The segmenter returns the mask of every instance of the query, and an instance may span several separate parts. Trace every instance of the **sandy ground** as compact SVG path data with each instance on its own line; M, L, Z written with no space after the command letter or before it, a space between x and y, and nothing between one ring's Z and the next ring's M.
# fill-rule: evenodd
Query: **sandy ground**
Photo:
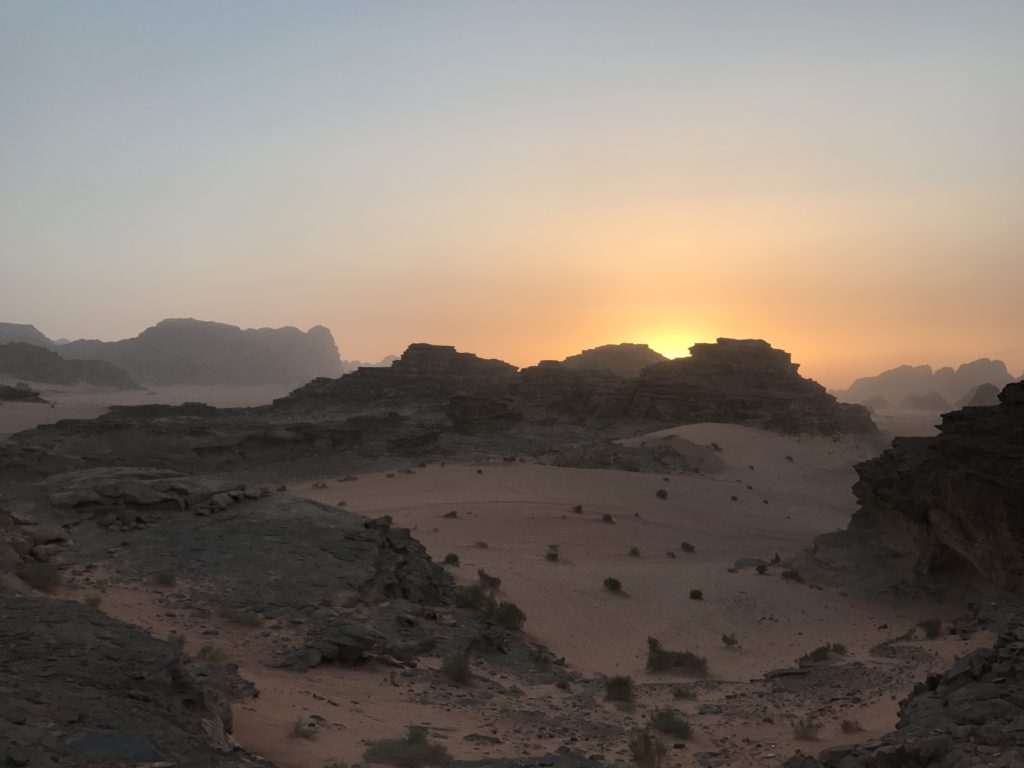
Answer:
M624 736L609 736L612 726L638 729L656 707L671 705L692 722L695 738L671 753L673 765L693 765L698 752L732 755L715 765L776 765L800 748L810 751L879 735L895 725L898 702L920 678L988 639L978 634L970 643L950 636L905 645L919 659L879 658L870 649L930 618L953 619L963 606L893 605L866 602L782 579L780 565L759 576L751 567L730 572L739 558L789 558L822 532L845 526L854 508L852 464L873 454L873 449L854 441L783 437L733 425L693 425L636 439L640 441L667 440L706 464L703 473L671 476L505 463L474 466L436 464L362 476L353 481L325 478L326 490L304 480L290 491L369 516L391 515L397 525L410 527L437 561L449 553L460 555L461 567L450 569L458 582L470 583L480 567L501 578L505 596L527 613L526 632L583 675L630 674L640 685L636 704L624 707L598 699L582 710L578 693L503 677L474 661L479 678L471 689L459 689L440 677L387 668L351 670L325 666L300 674L268 665L295 630L289 627L236 628L180 602L187 589L103 588L102 607L114 616L146 626L159 636L182 631L192 652L207 643L221 649L260 690L260 697L235 707L235 735L241 744L287 768L359 762L367 740L400 735L408 724L427 724L457 758L543 753L565 744L610 759L627 759ZM795 742L791 722L807 712L807 695L798 691L770 698L762 675L771 668L792 667L800 656L826 642L844 643L848 660L862 662L874 681L843 700L826 718L818 742ZM690 650L708 658L711 678L693 682L697 700L673 700L671 682L644 671L648 635L674 650ZM316 740L288 737L296 718L316 724ZM623 582L624 595L609 594L601 584L609 575ZM858 721L865 731L853 736L841 732L840 720ZM740 647L726 648L722 633L735 633ZM559 546L557 563L544 558L551 544ZM422 666L436 669L440 660L427 658ZM695 546L692 554L679 549L683 540ZM690 599L690 589L701 589L703 600Z
M219 407L238 407L264 405L288 393L294 387L282 386L253 386L249 387L206 385L202 386L183 385L137 390L117 390L80 386L63 387L43 384L32 384L48 402L44 404L0 402L0 440L16 432L65 419L90 419L102 415L113 405L171 404L176 405L186 402L200 402ZM1 378L0 383L16 383Z

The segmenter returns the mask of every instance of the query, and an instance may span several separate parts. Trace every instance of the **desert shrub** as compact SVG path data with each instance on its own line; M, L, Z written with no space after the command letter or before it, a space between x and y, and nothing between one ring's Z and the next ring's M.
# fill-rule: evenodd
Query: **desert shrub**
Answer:
M449 565L457 567L460 565L460 558L458 554L450 553L445 555L443 562L444 565Z
M545 560L552 562L557 562L559 559L559 554L557 551L553 551L549 550L549 551L545 553Z
M801 657L798 662L820 662L827 661L833 655L845 655L847 651L845 645L838 643L827 643L818 647Z
M307 740L315 740L317 735L315 727L313 724L299 717L293 722L289 732L290 738L299 738Z
M568 679L564 678L560 678L555 684L557 688L564 691L568 691L570 688L570 683Z
M793 732L794 738L798 740L809 741L816 740L823 726L811 716L807 716L796 720L793 724Z
M656 638L648 637L648 646L647 669L652 672L663 672L676 670L686 673L703 676L707 674L708 670L706 658L698 656L688 651L671 651L663 648Z
M738 645L738 640L734 633L723 633L721 637L723 644L727 647L732 648Z
M572 507L572 511L577 514L582 514L583 512L583 505L577 504Z
M197 653L197 658L203 661L214 663L224 663L227 658L226 653L222 650L209 645L203 645Z
M472 678L472 674L468 656L465 654L456 654L449 657L443 661L441 669L444 675L451 681L459 685L466 685Z
M663 768L667 763L667 749L656 736L648 730L644 730L635 734L631 739L629 745L632 762L638 768Z
M445 765L451 761L451 757L443 745L429 741L427 729L420 726L410 726L405 738L371 741L362 758L369 763L380 763L405 768L419 768L430 765Z
M790 462L794 462L792 455L787 455L786 454L785 459Z
M940 636L941 628L941 622L937 617L920 622L919 626L921 627L925 634L926 638L931 639L935 639Z
M680 550L687 553L691 553L695 552L695 546L688 542L684 541L680 545Z
M601 519L603 523L610 524L614 524L614 517L609 513L603 514Z
M500 587L501 583L501 578L488 574L484 569L478 569L478 577L480 586L485 590L492 593L497 591Z
M500 626L506 629L513 630L520 630L526 619L525 613L517 606L513 603L509 602L501 602L496 607L491 618Z
M482 549L489 549L489 543L482 541L477 541L474 543L474 547Z
M640 556L640 551L638 547L631 546L628 553L630 557L639 558Z
M632 701L634 694L634 686L633 679L629 676L615 676L605 679L605 698L610 701L625 702Z
M34 562L29 562L20 569L17 574L20 579L30 586L42 592L51 593L61 584L60 574L56 566L50 563Z
M456 594L457 605L461 608L471 609L486 614L492 612L495 606L495 601L491 594L479 584L475 584L459 588Z
M92 607L100 607L102 600L99 595L91 595L85 598L85 603Z
M155 573L153 577L156 584L163 587L172 587L176 585L177 581L177 577L175 573L170 571L160 571Z
M775 565L781 562L781 558L779 554L776 552L773 556L770 561L772 565Z
M233 623L245 626L254 627L260 626L263 622L263 618L260 614L248 610L230 607L226 607L221 610L221 617Z
M455 519L459 516L457 510L451 510L443 515L444 518L449 519Z
M656 497L663 500L668 498L668 494L667 490L662 488L656 491Z
M603 585L606 590L617 593L621 591L622 587L620 580L613 577L608 577L604 579Z
M690 600L703 600L703 594L702 590L698 589L691 589L689 593Z
M676 711L670 708L665 708L655 712L650 719L651 727L660 732L674 736L682 739L686 739L692 737L692 729L688 722L680 717Z
M842 732L848 734L860 733L864 730L858 721L848 720L843 720L840 727Z
M733 495L730 497L733 502L737 502L738 501L738 497L739 496Z
M678 686L673 688L672 694L674 699L681 700L693 700L697 698L697 694L693 688L689 686Z
M666 553L667 557L671 559L676 559L677 557L674 551L668 550Z
M767 566L763 563L757 565L755 569L759 575L764 575L767 571Z
M782 571L781 576L784 580L791 581L799 583L803 583L804 580L797 570L793 569L786 569Z

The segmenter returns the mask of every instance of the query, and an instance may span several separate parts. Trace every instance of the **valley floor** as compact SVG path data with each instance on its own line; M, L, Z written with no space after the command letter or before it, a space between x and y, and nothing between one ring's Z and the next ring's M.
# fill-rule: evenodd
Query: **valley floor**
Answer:
M127 584L102 588L102 610L164 636L179 631L193 654L206 644L224 653L260 690L260 696L235 708L235 736L242 745L286 768L359 763L367 740L400 735L408 725L427 725L456 758L535 755L565 747L628 762L627 740L658 708L673 707L694 726L693 739L673 742L672 764L718 766L777 765L800 749L815 752L829 745L869 739L893 728L899 702L917 681L990 638L945 634L934 640L898 639L926 619L953 620L965 606L868 602L782 578L787 562L820 533L844 527L855 508L853 465L877 450L855 441L784 437L734 425L690 425L635 440L666 440L704 469L699 474L667 475L561 468L513 462L475 466L431 464L348 478L333 476L290 483L290 492L371 517L390 515L396 525L410 528L437 562L454 553L461 563L450 570L459 584L475 582L479 568L501 579L502 594L526 612L525 632L565 662L566 686L540 685L515 672L474 664L475 682L457 688L437 672L441 659L428 659L416 670L383 666L355 670L323 665L303 674L269 666L277 649L298 630L292 626L241 628L190 608L187 583L163 589ZM651 675L644 669L648 636L670 649L691 651L708 658L708 678ZM799 657L826 643L842 643L847 653L791 676L763 677L770 670L796 667ZM635 704L605 702L601 675L630 675L638 685ZM806 716L822 724L816 741L799 741L793 725ZM296 719L313 725L317 739L290 737ZM742 559L775 560L762 575ZM602 584L610 576L622 582L622 594L611 594ZM67 594L81 600L98 590L85 585ZM726 648L722 635L735 635L737 646Z

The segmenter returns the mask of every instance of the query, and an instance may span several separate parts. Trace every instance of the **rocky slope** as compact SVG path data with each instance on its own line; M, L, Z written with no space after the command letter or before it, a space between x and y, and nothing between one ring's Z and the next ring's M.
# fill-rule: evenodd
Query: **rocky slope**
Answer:
M50 347L54 343L42 333L38 329L31 325L23 324L0 322L0 344L17 343L25 343L43 347Z
M145 764L245 767L267 765L237 747L230 735L232 723L228 686L222 684L230 671L190 663L174 645L151 637L138 628L111 619L95 608L69 601L0 595L0 720L0 765L45 768L58 765L124 767Z
M265 384L298 383L319 376L332 376L341 373L341 362L331 332L320 325L305 333L293 327L251 329L245 330L225 324L187 319L170 319L162 321L133 338L114 342L79 340L59 346L60 354L69 359L93 359L104 360L125 369L134 379L150 385L191 384Z
M936 438L897 438L889 451L856 467L860 479L853 489L861 506L846 531L818 537L804 567L826 579L861 580L874 585L880 579L898 580L937 588L972 583L979 587L1017 594L1024 588L1024 437L1024 382L1004 387L997 406L971 407L945 414Z
M932 676L917 686L909 698L902 702L896 730L877 741L859 745L828 749L817 758L800 756L787 761L786 768L994 768L1016 768L1024 763L1024 619L1019 618L999 636L995 647L977 650L961 658L944 674Z
M13 342L0 345L0 375L36 383L63 385L83 384L121 389L138 389L138 384L123 370L108 362L100 360L69 360L52 350L31 343Z

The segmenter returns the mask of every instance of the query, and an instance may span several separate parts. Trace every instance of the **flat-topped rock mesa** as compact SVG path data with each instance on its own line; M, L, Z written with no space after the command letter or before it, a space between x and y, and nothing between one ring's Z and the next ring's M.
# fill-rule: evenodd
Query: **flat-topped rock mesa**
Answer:
M853 488L860 505L847 530L819 536L801 568L824 580L860 582L877 589L879 579L896 579L940 590L947 586L1019 594L1024 590L1024 382L1005 386L997 406L971 407L945 414L936 437L897 438L891 448L878 457L856 466L859 479Z
M69 359L94 359L103 360L123 368L136 380L146 385L198 384L283 384L304 382L319 376L335 376L341 373L341 362L331 331L319 325L304 333L295 327L248 329L244 330L233 325L190 319L166 319L133 338L113 342L78 340L59 346L60 354Z
M630 406L631 416L675 424L710 422L734 423L785 433L835 434L839 433L874 434L878 431L867 410L860 406L840 403L818 383L801 376L789 353L775 348L763 340L740 340L721 338L715 344L703 343L691 346L691 356L650 365L641 372Z
M41 393L23 383L13 386L0 384L0 402L12 402L45 403L46 401L41 397Z
M458 351L452 346L414 343L388 367L364 367L336 379L318 378L274 403L286 406L311 400L356 404L389 403L408 401L436 402L463 395L502 395L517 378L517 367L498 360L480 358L473 354Z
M629 343L620 343L599 346L565 358L560 364L571 370L604 370L621 376L630 378L639 376L642 369L646 366L668 360L665 356L653 350L647 344Z
M860 378L854 381L848 389L834 393L842 402L865 403L874 398L880 397L893 404L900 403L908 398L935 392L950 403L958 402L976 387L982 384L991 384L1000 389L1015 380L1002 361L983 358L961 365L957 368L945 367L935 370L929 365L912 366L906 365L884 371L878 375Z
M24 342L0 343L0 376L6 376L35 383L66 385L82 384L119 389L138 389L139 385L123 370L108 362L99 360L67 360L51 349Z

